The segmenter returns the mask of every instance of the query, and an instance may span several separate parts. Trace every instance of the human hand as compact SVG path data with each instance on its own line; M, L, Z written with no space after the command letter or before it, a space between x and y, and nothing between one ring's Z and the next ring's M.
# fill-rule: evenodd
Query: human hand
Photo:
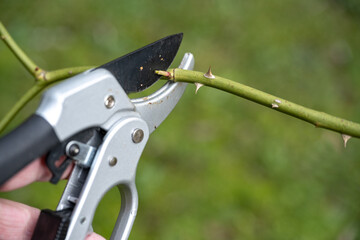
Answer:
M0 240L30 240L33 234L40 212L40 210L23 204L4 199L0 199ZM39 158L34 161L0 187L0 191L8 191L20 188L36 181L49 181L52 175L50 171L46 166L44 158ZM87 236L86 240L103 240L105 239L96 233L92 233ZM62 179L68 178L72 169L72 165L63 173Z

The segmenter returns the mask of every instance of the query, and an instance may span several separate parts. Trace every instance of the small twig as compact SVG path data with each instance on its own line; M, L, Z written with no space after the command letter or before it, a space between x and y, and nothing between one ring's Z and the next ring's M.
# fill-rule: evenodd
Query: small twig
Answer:
M61 69L52 71L46 71L35 64L24 52L17 44L8 32L2 23L0 21L0 34L1 38L18 59L25 67L28 71L34 77L36 81L34 85L20 98L5 116L1 119L0 124L0 134L6 127L10 122L27 103L31 100L39 93L48 86L53 83L70 77L80 73L94 67L90 66L74 67Z
M28 71L28 72L36 78L37 74L38 74L43 71L43 70L38 67L25 53L17 44L13 39L4 26L0 21L0 36L1 38L18 59L24 66Z
M78 74L92 68L94 68L94 66L82 66L78 67L73 67L56 70L48 72L46 72L45 77L45 81L49 83L50 83L68 78Z
M46 84L37 83L31 87L16 103L6 115L1 119L0 124L0 132L2 132L8 125L23 107L40 92L46 87Z
M211 75L210 77L201 72L192 71L180 69L172 69L174 70L162 71L154 71L158 74L166 77L166 78L176 82L180 82L199 83L204 85L222 90L265 106L308 122L315 125L316 127L328 129L346 135L360 138L360 124L343 119L299 105L286 100L258 90L242 84L217 76Z

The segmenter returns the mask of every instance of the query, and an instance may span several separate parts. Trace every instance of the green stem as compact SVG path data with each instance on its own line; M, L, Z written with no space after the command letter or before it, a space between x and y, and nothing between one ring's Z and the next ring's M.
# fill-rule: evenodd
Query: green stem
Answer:
M42 71L22 50L16 43L8 32L0 20L0 34L1 38L5 43L18 59L31 74L36 77L36 75Z
M313 124L317 127L328 129L343 134L355 137L360 138L360 124L353 122L305 107L286 100L250 87L221 77L213 76L216 78L210 78L204 77L204 73L180 69L173 69L168 72L160 71L155 71L160 75L166 76L167 78L176 82L181 82L198 83L224 91L263 105L272 109L292 116Z
M94 68L94 66L81 66L79 67L73 67L67 68L51 71L46 73L44 78L46 82L52 82L62 80L78 74L92 68Z
M1 119L0 124L0 133L6 128L11 121L23 107L41 91L48 85L38 82L29 89L17 102L5 116Z
M36 96L40 92L45 88L51 84L57 81L65 79L80 73L93 67L89 66L77 67L66 68L52 71L48 72L42 69L35 64L24 52L17 44L0 21L0 37L14 54L18 59L33 76L37 80L34 86L28 90L1 120L0 123L0 134L10 122L26 104Z

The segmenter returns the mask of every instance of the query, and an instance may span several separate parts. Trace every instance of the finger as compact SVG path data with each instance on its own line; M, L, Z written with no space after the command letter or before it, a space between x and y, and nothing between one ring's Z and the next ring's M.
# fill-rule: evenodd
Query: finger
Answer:
M4 199L0 199L0 240L19 240L17 239L29 240L31 239L38 219L40 214L40 210L23 204ZM95 233L92 233L86 237L86 240L104 240L106 239Z
M106 239L101 236L95 233L92 233L86 237L86 240L104 240Z
M0 187L0 191L8 191L23 187L33 182L38 181L49 181L51 178L52 174L51 172L46 165L45 160L44 158L38 158L27 166L6 182L2 185ZM72 168L73 164L70 164L70 165L63 174L61 179L65 179L66 178L70 175Z
M23 204L3 199L0 199L0 240L10 240L25 239L23 240L31 239L36 223L40 213L40 210L27 206Z

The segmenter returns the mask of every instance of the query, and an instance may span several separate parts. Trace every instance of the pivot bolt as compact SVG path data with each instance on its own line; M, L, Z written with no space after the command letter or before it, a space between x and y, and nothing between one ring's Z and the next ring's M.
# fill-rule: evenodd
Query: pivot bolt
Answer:
M132 139L134 143L139 143L143 140L144 136L144 133L142 129L135 129L132 134Z
M110 95L107 97L106 98L104 103L106 107L106 108L110 109L113 108L114 104L115 106L115 100L114 96Z
M78 155L80 151L80 148L78 144L72 144L69 148L68 153L70 157L74 157Z

